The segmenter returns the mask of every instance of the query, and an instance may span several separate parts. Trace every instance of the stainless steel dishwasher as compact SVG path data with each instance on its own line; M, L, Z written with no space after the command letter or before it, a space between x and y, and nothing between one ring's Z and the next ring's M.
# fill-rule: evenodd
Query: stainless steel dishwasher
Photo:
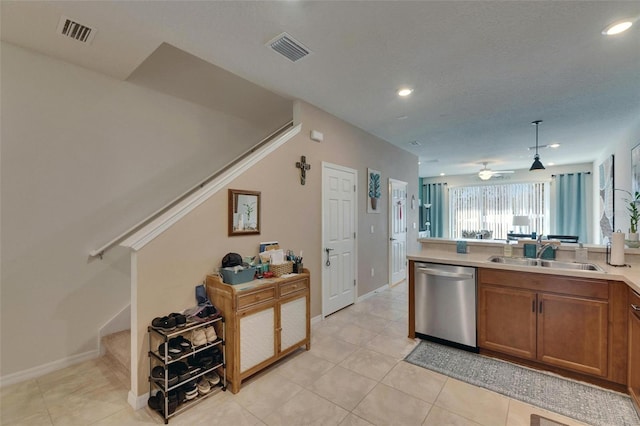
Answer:
M477 289L475 268L429 263L423 263L415 262L415 330L418 337L478 353L476 331L476 314L477 308L476 297Z

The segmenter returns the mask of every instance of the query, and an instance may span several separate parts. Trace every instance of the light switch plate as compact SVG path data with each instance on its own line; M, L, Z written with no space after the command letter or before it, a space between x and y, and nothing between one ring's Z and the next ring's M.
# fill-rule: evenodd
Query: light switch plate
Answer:
M465 241L457 241L456 243L456 247L457 253L461 253L466 254L467 252L467 242Z

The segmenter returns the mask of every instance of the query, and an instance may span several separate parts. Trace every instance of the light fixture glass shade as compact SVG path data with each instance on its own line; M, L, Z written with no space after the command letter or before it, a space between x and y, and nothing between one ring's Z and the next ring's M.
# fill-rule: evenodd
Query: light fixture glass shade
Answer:
M493 175L493 173L489 170L483 170L479 171L478 175L481 180L490 180Z
M539 159L539 155L535 155L534 160L530 168L530 171L540 170L544 170L545 168Z

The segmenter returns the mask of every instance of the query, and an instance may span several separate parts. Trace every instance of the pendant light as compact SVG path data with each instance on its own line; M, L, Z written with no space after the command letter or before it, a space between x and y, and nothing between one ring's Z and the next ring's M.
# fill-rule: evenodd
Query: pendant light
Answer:
M531 166L530 171L539 170L544 170L545 168L541 162L539 158L538 149L538 125L543 121L541 120L537 120L532 122L536 127L536 151L533 164Z

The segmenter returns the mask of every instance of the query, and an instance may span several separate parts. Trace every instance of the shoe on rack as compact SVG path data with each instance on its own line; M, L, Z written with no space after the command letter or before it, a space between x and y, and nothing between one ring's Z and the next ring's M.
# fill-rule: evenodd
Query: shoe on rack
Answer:
M169 371L177 375L179 383L188 380L191 376L189 372L188 366L185 362L179 361L169 366Z
M204 376L205 379L208 380L211 386L215 386L219 384L220 382L220 377L217 372L213 371L206 373Z
M198 392L200 395L204 395L208 394L211 390L211 386L208 380L207 380L203 377L198 381L197 386Z
M148 400L148 406L152 409L156 411L161 411L163 407L164 399L163 395L161 391L158 391L155 395L151 396Z
M170 315L169 313L169 318L174 318L177 327L183 327L186 325L187 319L185 315L184 314L176 313L171 313Z
M158 352L161 357L165 358L165 343L161 343L158 347ZM172 355L171 350L169 350L167 356L166 354L166 359L168 360L172 360L175 356L175 354Z
M214 327L213 325L204 328L205 333L207 341L207 342L211 343L216 341L217 339L217 335Z
M170 331L176 329L176 320L172 317L165 316L163 317L159 317L155 318L152 322L152 326L157 329L164 331Z
M204 330L200 328L199 328L195 330L194 329L191 335L191 343L195 346L199 346L203 345L207 343L207 338Z

